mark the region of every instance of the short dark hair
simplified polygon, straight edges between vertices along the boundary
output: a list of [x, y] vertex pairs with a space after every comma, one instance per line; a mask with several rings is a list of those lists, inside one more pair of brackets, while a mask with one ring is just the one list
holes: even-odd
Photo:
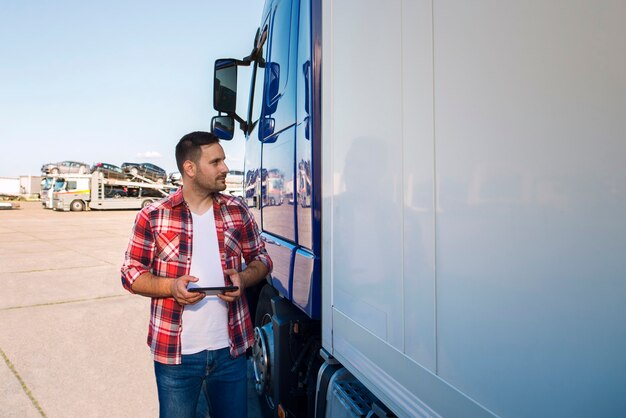
[[177, 166], [181, 175], [184, 173], [183, 167], [183, 163], [188, 160], [197, 163], [201, 153], [201, 146], [210, 144], [219, 143], [219, 138], [211, 132], [196, 131], [185, 135], [179, 141], [175, 149], [175, 154]]

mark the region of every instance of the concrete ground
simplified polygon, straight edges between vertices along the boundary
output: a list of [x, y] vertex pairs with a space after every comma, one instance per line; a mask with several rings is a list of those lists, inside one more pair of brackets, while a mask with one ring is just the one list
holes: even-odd
[[[146, 342], [147, 326], [149, 318], [149, 299], [128, 294], [121, 285], [119, 272], [136, 211], [56, 212], [42, 209], [39, 202], [21, 202], [21, 209], [0, 211], [0, 406], [0, 417], [158, 417], [158, 404], [151, 357]], [[257, 398], [249, 384], [249, 417], [261, 417]]]

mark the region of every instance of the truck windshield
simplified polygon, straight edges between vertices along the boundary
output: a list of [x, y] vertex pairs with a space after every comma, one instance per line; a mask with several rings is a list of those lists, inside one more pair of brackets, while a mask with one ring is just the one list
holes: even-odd
[[53, 183], [52, 179], [50, 178], [43, 178], [41, 182], [41, 189], [45, 191], [45, 190], [49, 190], [52, 187]]
[[63, 180], [56, 180], [54, 184], [53, 191], [57, 192], [65, 189], [65, 181]]

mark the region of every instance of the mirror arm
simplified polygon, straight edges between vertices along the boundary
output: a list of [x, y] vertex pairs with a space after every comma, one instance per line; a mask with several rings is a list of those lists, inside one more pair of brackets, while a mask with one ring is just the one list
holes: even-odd
[[234, 118], [239, 124], [241, 130], [247, 134], [248, 132], [248, 125], [240, 116], [233, 112], [234, 113], [229, 113], [228, 116], [230, 116]]
[[250, 66], [250, 65], [253, 60], [249, 58], [253, 55], [251, 54], [252, 55], [243, 58], [242, 60], [234, 59], [236, 65], [239, 66]]
[[258, 51], [254, 50], [249, 55], [243, 58], [241, 59], [243, 60], [237, 60], [237, 65], [242, 65], [249, 66], [254, 59], [255, 56], [257, 52]]
[[252, 50], [248, 56], [244, 57], [241, 61], [237, 61], [238, 66], [239, 65], [250, 65], [250, 63], [258, 59], [263, 57], [259, 57], [260, 48], [259, 48], [255, 46]]

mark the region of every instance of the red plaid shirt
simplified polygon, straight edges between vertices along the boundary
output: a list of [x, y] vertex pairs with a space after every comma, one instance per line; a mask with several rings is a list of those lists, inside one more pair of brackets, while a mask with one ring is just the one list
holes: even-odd
[[[193, 233], [191, 212], [183, 198], [182, 187], [176, 193], [141, 210], [137, 216], [123, 265], [121, 269], [123, 286], [132, 293], [131, 286], [141, 274], [148, 272], [161, 277], [174, 278], [189, 274], [191, 263]], [[246, 263], [256, 260], [263, 262], [271, 272], [272, 263], [261, 240], [256, 223], [244, 203], [240, 199], [216, 193], [213, 204], [222, 269], [232, 268], [241, 271], [242, 256]], [[181, 323], [183, 307], [171, 298], [152, 298], [148, 340], [155, 361], [168, 364], [181, 364]], [[244, 295], [235, 303], [229, 303], [228, 315], [229, 321], [230, 351], [233, 358], [243, 354], [253, 343], [253, 330], [246, 299]], [[229, 278], [225, 274], [225, 285], [230, 285]]]

